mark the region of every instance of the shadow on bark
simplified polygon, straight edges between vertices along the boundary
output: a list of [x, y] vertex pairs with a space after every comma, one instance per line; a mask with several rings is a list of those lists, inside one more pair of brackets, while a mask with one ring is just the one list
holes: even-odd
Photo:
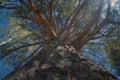
[[80, 55], [79, 54], [72, 46], [64, 45], [61, 45], [53, 47], [49, 47], [47, 48], [42, 50], [42, 51], [39, 55], [35, 57], [31, 60], [25, 65], [21, 68], [17, 70], [14, 71], [5, 77], [3, 80], [117, 80], [117, 78], [112, 74], [109, 71], [105, 70], [99, 66], [87, 59]]

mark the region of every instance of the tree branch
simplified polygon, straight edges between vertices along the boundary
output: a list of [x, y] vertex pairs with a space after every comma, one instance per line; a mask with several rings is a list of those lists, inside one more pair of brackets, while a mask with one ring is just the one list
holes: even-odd
[[120, 25], [120, 21], [117, 21], [109, 19], [108, 22], [108, 23], [118, 25]]
[[2, 59], [11, 53], [16, 51], [22, 48], [28, 47], [36, 45], [40, 45], [42, 43], [40, 42], [35, 42], [37, 43], [23, 45], [15, 48], [13, 49], [8, 50], [5, 54], [6, 55], [3, 55], [0, 59], [1, 60]]
[[106, 38], [111, 37], [120, 36], [119, 34], [115, 34], [117, 35], [111, 35], [107, 36], [109, 35], [106, 35], [102, 36], [104, 35], [100, 36], [94, 37], [90, 40], [93, 40], [98, 39], [104, 37], [108, 37]]
[[31, 53], [31, 55], [26, 58], [19, 63], [20, 64], [16, 66], [14, 70], [17, 70], [22, 67], [22, 63], [24, 62], [28, 63], [26, 62], [30, 60], [29, 59], [33, 58], [35, 55], [36, 57], [36, 55], [39, 51], [41, 47], [40, 45], [35, 51]]
[[[79, 50], [88, 40], [89, 42], [89, 38], [91, 37], [87, 37], [85, 36], [88, 35], [89, 32], [93, 26], [97, 21], [99, 17], [104, 4], [104, 2], [105, 1], [101, 0], [98, 7], [99, 7], [96, 11], [95, 13], [88, 22], [85, 26], [83, 31], [79, 33], [79, 36], [75, 39], [74, 39], [72, 43], [75, 48]], [[105, 22], [107, 21], [103, 21], [103, 23], [99, 26], [102, 27], [103, 27], [104, 23]], [[93, 33], [95, 31], [96, 32], [98, 32], [94, 30], [93, 29]], [[80, 43], [79, 45], [77, 44]], [[100, 29], [99, 27], [98, 31], [99, 29]], [[94, 36], [90, 36], [92, 37]], [[86, 40], [86, 38], [87, 38], [87, 39]]]

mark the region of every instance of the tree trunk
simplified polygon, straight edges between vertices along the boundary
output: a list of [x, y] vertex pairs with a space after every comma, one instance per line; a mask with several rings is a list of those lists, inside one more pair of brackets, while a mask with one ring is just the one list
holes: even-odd
[[19, 69], [14, 71], [5, 77], [3, 80], [117, 80], [117, 78], [112, 74], [108, 71], [105, 70], [89, 60], [85, 58], [80, 55], [79, 56], [79, 52], [75, 50], [72, 46], [64, 44], [58, 45], [54, 44], [50, 44], [48, 47], [43, 49], [39, 55], [38, 55], [31, 60], [25, 65], [23, 67]]

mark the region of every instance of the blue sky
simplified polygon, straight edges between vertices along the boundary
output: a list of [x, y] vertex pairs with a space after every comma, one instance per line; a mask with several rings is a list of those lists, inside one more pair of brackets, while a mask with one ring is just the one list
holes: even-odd
[[4, 9], [0, 9], [0, 27], [1, 27], [5, 28], [7, 25], [9, 21], [8, 17], [7, 19], [7, 14], [11, 11]]
[[14, 69], [11, 67], [9, 70], [5, 64], [5, 60], [0, 60], [0, 80]]
[[[2, 30], [6, 29], [7, 26], [9, 22], [9, 20], [10, 19], [6, 18], [8, 13], [11, 11], [4, 9], [0, 9], [0, 28], [4, 29]], [[1, 78], [2, 78], [10, 72], [10, 70], [8, 70], [5, 64], [5, 61], [4, 60], [0, 60], [0, 79], [1, 80]], [[0, 35], [4, 35], [1, 33], [5, 31], [3, 31], [1, 32], [0, 31]]]

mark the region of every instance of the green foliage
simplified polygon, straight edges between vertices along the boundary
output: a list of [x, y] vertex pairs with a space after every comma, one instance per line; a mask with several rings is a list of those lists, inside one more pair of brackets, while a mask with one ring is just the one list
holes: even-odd
[[120, 49], [116, 49], [112, 51], [109, 56], [110, 58], [110, 62], [114, 65], [116, 65], [116, 62], [119, 61], [120, 61]]
[[117, 28], [117, 30], [115, 30], [114, 34], [115, 34], [119, 35], [119, 36], [115, 36], [110, 38], [109, 40], [111, 41], [107, 42], [109, 43], [105, 45], [107, 46], [105, 47], [107, 55], [108, 55], [108, 59], [110, 64], [115, 68], [118, 75], [120, 75], [120, 33], [120, 28]]
[[109, 60], [111, 64], [117, 71], [116, 71], [119, 76], [120, 74], [120, 49], [116, 49], [112, 51], [109, 55]]
[[[35, 40], [34, 42], [35, 36], [33, 37], [31, 36], [31, 32], [23, 28], [21, 27], [23, 26], [17, 25], [19, 24], [17, 23], [22, 24], [19, 20], [16, 24], [16, 20], [12, 18], [10, 22], [6, 31], [2, 31], [5, 32], [5, 36], [6, 40], [1, 42], [0, 47], [0, 58], [5, 55], [9, 53], [10, 49], [11, 50], [18, 47], [26, 44], [26, 45], [30, 43], [31, 44], [35, 42]], [[10, 53], [13, 53], [5, 57], [7, 66], [8, 68], [12, 65], [13, 66], [14, 64], [14, 67], [19, 66], [17, 65], [21, 64], [22, 61], [31, 55], [31, 51], [32, 52], [38, 47], [36, 46], [33, 47], [35, 48], [31, 47], [24, 47], [16, 51], [10, 52]]]
[[118, 49], [119, 49], [120, 45], [120, 41], [114, 40], [116, 41], [113, 41], [108, 44], [107, 43], [106, 49], [107, 53], [111, 53], [113, 50]]

